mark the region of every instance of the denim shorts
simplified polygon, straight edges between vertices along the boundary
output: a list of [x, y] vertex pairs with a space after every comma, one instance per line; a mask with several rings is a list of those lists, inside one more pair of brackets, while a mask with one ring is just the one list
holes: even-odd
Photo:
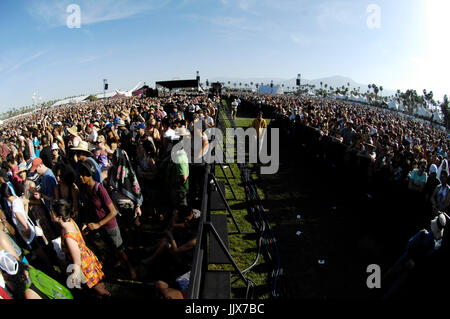
[[111, 241], [114, 246], [119, 249], [122, 246], [123, 242], [120, 231], [120, 230], [117, 224], [114, 228], [110, 229], [105, 229], [105, 231], [108, 237]]

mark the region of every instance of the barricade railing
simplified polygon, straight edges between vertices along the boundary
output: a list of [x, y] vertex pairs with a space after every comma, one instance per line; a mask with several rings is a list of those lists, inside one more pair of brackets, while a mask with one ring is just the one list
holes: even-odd
[[[248, 287], [249, 281], [240, 270], [222, 241], [211, 221], [210, 213], [211, 209], [210, 205], [211, 183], [215, 184], [217, 181], [214, 176], [215, 172], [215, 163], [211, 164], [206, 164], [203, 180], [201, 215], [202, 219], [198, 229], [197, 242], [194, 252], [187, 296], [188, 299], [201, 299], [203, 282], [205, 278], [205, 275], [208, 270], [207, 253], [208, 255], [208, 233], [217, 241], [219, 249], [222, 249], [225, 256], [234, 268], [236, 272]], [[221, 123], [220, 114], [221, 105], [219, 105], [215, 118], [215, 128], [219, 127], [224, 124]], [[235, 223], [237, 228], [239, 229], [233, 216], [230, 211], [230, 215]], [[222, 199], [226, 202], [224, 194], [220, 194], [224, 197]], [[215, 136], [212, 137], [211, 143], [214, 141]], [[210, 155], [214, 156], [214, 153]]]
[[[265, 217], [265, 211], [260, 196], [259, 196], [256, 184], [251, 176], [251, 170], [247, 163], [238, 163], [241, 175], [242, 184], [245, 190], [246, 196], [247, 209], [251, 218], [253, 219], [253, 225], [259, 236], [257, 243], [257, 255], [253, 263], [242, 272], [245, 274], [258, 264], [261, 254], [264, 254], [266, 264], [269, 265], [272, 270], [269, 276], [269, 282], [268, 286], [272, 288], [270, 290], [272, 298], [278, 298], [286, 296], [284, 283], [281, 279], [283, 274], [278, 246], [278, 242], [273, 232], [270, 224]], [[225, 109], [229, 121], [232, 128], [236, 128], [234, 121], [230, 116], [230, 111], [229, 106], [234, 97], [230, 97], [226, 102], [228, 109]], [[244, 99], [238, 109], [238, 113], [240, 108], [252, 107], [249, 105], [245, 106], [246, 101]]]

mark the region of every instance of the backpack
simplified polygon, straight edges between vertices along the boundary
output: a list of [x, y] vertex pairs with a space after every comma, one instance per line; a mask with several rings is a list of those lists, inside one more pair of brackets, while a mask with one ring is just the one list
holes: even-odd
[[[28, 267], [29, 276], [30, 280], [39, 291], [45, 295], [50, 299], [74, 299], [69, 289], [64, 286], [58, 282], [41, 271], [33, 267]], [[27, 285], [28, 289], [30, 285]]]

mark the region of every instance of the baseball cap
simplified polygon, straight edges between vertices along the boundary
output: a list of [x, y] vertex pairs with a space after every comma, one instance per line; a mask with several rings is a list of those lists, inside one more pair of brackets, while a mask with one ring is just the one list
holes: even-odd
[[59, 149], [59, 145], [58, 147], [57, 143], [53, 143], [51, 147], [52, 152], [54, 150], [55, 150]]
[[145, 129], [145, 124], [144, 123], [140, 123], [138, 126], [139, 129]]
[[43, 162], [41, 158], [35, 158], [32, 162], [32, 166], [30, 170], [30, 172], [34, 172], [36, 170], [37, 166], [41, 165]]
[[0, 268], [4, 271], [9, 275], [16, 275], [18, 271], [18, 266], [19, 266], [18, 262], [12, 254], [5, 250], [1, 250], [0, 253]]

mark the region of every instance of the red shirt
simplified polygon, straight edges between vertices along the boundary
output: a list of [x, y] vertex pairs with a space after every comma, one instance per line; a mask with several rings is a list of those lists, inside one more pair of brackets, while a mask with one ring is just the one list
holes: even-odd
[[[85, 192], [87, 201], [87, 205], [90, 213], [97, 217], [97, 222], [101, 220], [105, 217], [110, 213], [108, 207], [112, 202], [112, 201], [107, 191], [104, 186], [96, 182], [92, 192], [90, 191]], [[117, 221], [115, 217], [103, 226], [106, 229], [111, 229], [117, 226]]]
[[18, 165], [16, 165], [12, 170], [13, 175], [12, 180], [12, 181], [14, 185], [14, 186], [18, 185], [24, 181], [18, 176]]

